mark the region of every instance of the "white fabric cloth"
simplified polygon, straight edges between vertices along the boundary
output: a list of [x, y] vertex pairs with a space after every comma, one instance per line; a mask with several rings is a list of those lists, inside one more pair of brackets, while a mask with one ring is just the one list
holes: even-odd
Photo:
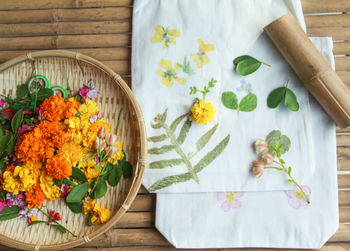
[[[196, 151], [196, 141], [218, 122], [218, 127], [208, 143], [197, 155], [189, 160], [192, 169], [204, 156], [230, 134], [230, 138], [226, 147], [218, 157], [198, 173], [199, 184], [190, 178], [184, 182], [176, 183], [155, 192], [197, 192], [282, 190], [293, 188], [290, 184], [278, 174], [266, 175], [263, 181], [254, 178], [250, 171], [252, 161], [257, 158], [251, 145], [257, 138], [264, 138], [271, 130], [279, 130], [291, 139], [293, 145], [285, 157], [292, 166], [298, 167], [293, 170], [296, 179], [301, 182], [314, 175], [313, 144], [310, 123], [310, 111], [308, 94], [285, 62], [277, 63], [281, 61], [272, 45], [267, 43], [270, 50], [258, 50], [250, 55], [269, 63], [272, 67], [263, 66], [255, 73], [247, 77], [241, 77], [233, 71], [233, 59], [245, 53], [260, 35], [264, 26], [290, 10], [303, 22], [300, 1], [264, 0], [230, 0], [226, 1], [208, 0], [134, 0], [132, 61], [133, 91], [142, 108], [148, 136], [154, 138], [165, 133], [164, 128], [152, 129], [151, 123], [156, 115], [162, 113], [168, 108], [166, 122], [169, 126], [174, 119], [189, 111], [195, 97], [201, 98], [201, 95], [189, 95], [190, 85], [202, 90], [212, 77], [217, 81], [216, 85], [207, 96], [206, 101], [214, 104], [217, 109], [214, 121], [205, 126], [193, 123], [180, 149], [186, 154]], [[285, 84], [289, 80], [289, 87], [296, 93], [301, 109], [297, 112], [291, 112], [282, 106], [275, 109], [267, 109], [266, 100], [270, 91]], [[252, 112], [240, 112], [238, 119], [237, 111], [225, 108], [221, 102], [221, 96], [224, 91], [234, 91], [240, 100], [251, 91], [258, 96], [258, 107]], [[158, 181], [170, 176], [172, 181], [182, 179], [171, 175], [180, 175], [188, 172], [188, 166], [183, 163], [175, 166], [155, 169], [147, 168], [143, 182], [147, 189]], [[179, 151], [172, 150], [161, 154], [148, 154], [149, 164], [162, 160], [179, 159]], [[177, 69], [176, 62], [183, 64], [185, 55], [195, 73], [189, 76], [184, 69]], [[203, 61], [208, 64], [199, 65], [197, 56], [192, 56], [197, 53], [202, 42], [207, 45]], [[148, 146], [153, 152], [157, 149], [171, 144], [170, 138], [160, 142], [149, 142]], [[169, 82], [162, 74], [173, 74], [176, 73]], [[176, 137], [185, 120], [183, 120], [175, 132]], [[252, 90], [245, 92], [242, 87], [250, 85]], [[164, 33], [168, 27], [168, 41]], [[161, 49], [167, 45], [170, 48]]]
[[[230, 193], [186, 193], [170, 194], [158, 193], [156, 209], [156, 227], [176, 248], [213, 248], [236, 247], [263, 247], [286, 248], [320, 248], [336, 231], [338, 227], [338, 208], [336, 146], [336, 128], [334, 124], [314, 99], [310, 96], [311, 113], [310, 122], [313, 129], [313, 136], [312, 140], [315, 144], [313, 155], [316, 161], [317, 170], [312, 177], [308, 177], [303, 183], [303, 189], [309, 194], [311, 202], [308, 206], [304, 200], [299, 200], [294, 191], [246, 192], [239, 192], [230, 197]], [[332, 38], [313, 38], [313, 42], [334, 68], [334, 61], [332, 53]], [[273, 66], [282, 64], [275, 61]]]

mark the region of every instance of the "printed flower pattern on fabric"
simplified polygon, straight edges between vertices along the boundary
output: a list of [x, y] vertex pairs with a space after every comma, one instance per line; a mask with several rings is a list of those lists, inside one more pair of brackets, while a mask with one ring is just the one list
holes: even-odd
[[176, 41], [175, 37], [179, 37], [180, 35], [180, 31], [177, 29], [172, 29], [164, 28], [164, 27], [160, 25], [156, 25], [158, 26], [155, 26], [155, 31], [154, 36], [150, 38], [151, 43], [160, 43], [164, 42], [162, 46], [162, 49], [165, 49], [170, 48], [170, 44], [176, 45]]
[[192, 55], [193, 60], [196, 64], [198, 69], [199, 68], [202, 68], [203, 65], [208, 64], [210, 63], [210, 59], [206, 53], [209, 52], [214, 51], [215, 47], [214, 48], [214, 44], [205, 44], [201, 39], [197, 39], [198, 46], [199, 48], [197, 53], [193, 54]]
[[159, 69], [156, 73], [157, 73], [157, 75], [161, 77], [161, 83], [168, 87], [172, 87], [174, 83], [174, 80], [180, 84], [184, 84], [186, 81], [186, 79], [184, 78], [179, 78], [177, 75], [177, 74], [181, 68], [178, 64], [175, 64], [173, 68], [171, 60], [166, 60], [162, 59], [158, 62], [158, 66], [164, 70]]
[[241, 203], [240, 199], [244, 194], [244, 192], [222, 192], [216, 194], [217, 201], [221, 204], [221, 207], [224, 212], [228, 212], [229, 211], [233, 208], [239, 208], [241, 207]]
[[[309, 205], [309, 203], [305, 200], [305, 196], [304, 195], [300, 189], [298, 189], [294, 191], [284, 191], [286, 195], [288, 198], [288, 203], [290, 206], [292, 208], [296, 210], [300, 209], [301, 208], [307, 208]], [[301, 187], [305, 194], [310, 198], [311, 194], [311, 189], [310, 187], [306, 185], [302, 185]]]

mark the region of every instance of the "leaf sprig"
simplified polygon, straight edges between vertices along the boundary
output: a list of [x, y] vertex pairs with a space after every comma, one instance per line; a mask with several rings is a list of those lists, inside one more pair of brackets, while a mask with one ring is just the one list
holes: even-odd
[[251, 56], [247, 55], [243, 55], [234, 59], [233, 61], [234, 67], [235, 65], [235, 70], [239, 75], [244, 76], [251, 74], [258, 70], [262, 64], [263, 64], [270, 67], [272, 66]]
[[198, 90], [196, 86], [190, 86], [190, 95], [194, 95], [198, 93], [199, 91], [202, 95], [203, 102], [204, 100], [205, 102], [206, 95], [210, 92], [210, 88], [211, 88], [215, 87], [215, 83], [217, 83], [217, 80], [214, 80], [214, 78], [210, 78], [212, 79], [209, 81], [207, 86], [204, 86], [203, 90]]
[[288, 85], [289, 81], [287, 81], [286, 86], [277, 88], [270, 92], [267, 99], [267, 104], [269, 108], [275, 108], [283, 101], [286, 107], [291, 110], [294, 111], [298, 111], [299, 109], [299, 104], [296, 96], [291, 89], [288, 88]]

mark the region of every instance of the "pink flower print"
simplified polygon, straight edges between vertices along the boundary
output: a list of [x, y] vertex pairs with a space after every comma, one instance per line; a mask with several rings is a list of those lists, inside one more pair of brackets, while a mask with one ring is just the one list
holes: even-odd
[[221, 205], [221, 207], [225, 213], [229, 211], [233, 208], [240, 208], [241, 206], [241, 201], [239, 200], [244, 194], [244, 192], [220, 192], [222, 193], [217, 193], [217, 200]]
[[[309, 205], [306, 200], [301, 190], [299, 189], [298, 189], [294, 191], [284, 191], [288, 198], [288, 202], [291, 207], [296, 210], [303, 207], [305, 208]], [[311, 188], [305, 185], [301, 185], [302, 189], [306, 195], [310, 198], [311, 192]]]

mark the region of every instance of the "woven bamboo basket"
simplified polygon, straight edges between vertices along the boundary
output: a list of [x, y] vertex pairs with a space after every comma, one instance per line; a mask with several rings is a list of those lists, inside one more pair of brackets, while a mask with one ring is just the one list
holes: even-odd
[[0, 85], [2, 94], [15, 95], [17, 85], [24, 83], [34, 74], [41, 74], [47, 77], [51, 86], [58, 85], [71, 88], [74, 92], [81, 88], [83, 84], [91, 80], [102, 93], [97, 101], [100, 109], [100, 113], [111, 126], [111, 131], [115, 130], [119, 112], [123, 108], [122, 118], [120, 122], [119, 131], [120, 139], [129, 162], [133, 165], [133, 175], [131, 179], [124, 179], [115, 187], [108, 186], [108, 190], [105, 196], [97, 201], [103, 208], [108, 208], [112, 213], [111, 219], [105, 224], [90, 227], [86, 225], [87, 216], [80, 214], [73, 214], [62, 199], [47, 202], [46, 206], [61, 213], [62, 217], [62, 224], [79, 237], [75, 238], [68, 234], [63, 234], [55, 229], [39, 223], [28, 228], [26, 220], [18, 218], [0, 223], [0, 242], [5, 245], [26, 250], [57, 250], [71, 248], [89, 242], [114, 226], [127, 210], [134, 199], [140, 187], [145, 168], [147, 150], [145, 126], [141, 110], [130, 89], [119, 75], [95, 59], [75, 52], [60, 50], [36, 52], [21, 56], [8, 61], [0, 66]]

